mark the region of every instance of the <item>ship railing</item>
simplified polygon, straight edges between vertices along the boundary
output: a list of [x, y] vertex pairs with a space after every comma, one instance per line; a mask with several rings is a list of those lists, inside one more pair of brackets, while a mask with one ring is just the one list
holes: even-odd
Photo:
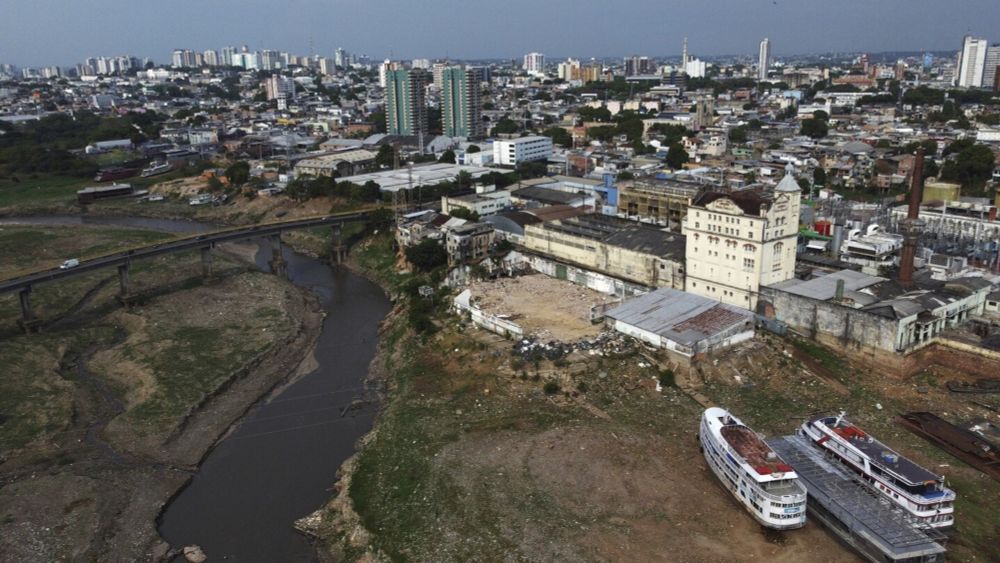
[[757, 494], [766, 499], [775, 502], [781, 503], [798, 502], [798, 499], [806, 494], [805, 488], [799, 488], [798, 492], [790, 492], [789, 494], [781, 495], [777, 495], [766, 491], [759, 482], [757, 484]]

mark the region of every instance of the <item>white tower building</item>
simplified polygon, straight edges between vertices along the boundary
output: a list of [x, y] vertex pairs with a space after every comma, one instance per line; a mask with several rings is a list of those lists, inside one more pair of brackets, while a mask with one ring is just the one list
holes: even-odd
[[752, 310], [756, 307], [759, 287], [790, 279], [794, 276], [800, 207], [801, 190], [788, 165], [785, 176], [771, 193], [748, 190], [733, 192], [706, 192], [693, 201], [682, 224], [682, 230], [686, 237], [686, 291]]

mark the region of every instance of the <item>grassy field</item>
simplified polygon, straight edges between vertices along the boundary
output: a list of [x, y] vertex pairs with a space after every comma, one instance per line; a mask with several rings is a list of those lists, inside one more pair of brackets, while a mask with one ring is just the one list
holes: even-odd
[[0, 451], [12, 451], [24, 446], [33, 440], [47, 436], [57, 436], [69, 427], [74, 414], [72, 373], [61, 364], [68, 353], [82, 351], [86, 346], [111, 342], [114, 332], [111, 326], [100, 326], [79, 331], [27, 336], [19, 335], [0, 338], [0, 362], [4, 367], [0, 372]]
[[58, 266], [64, 260], [71, 257], [85, 259], [140, 246], [145, 246], [173, 238], [172, 234], [146, 230], [129, 228], [78, 226], [53, 226], [43, 227], [10, 225], [0, 227], [0, 278], [11, 277], [26, 270]]
[[9, 210], [54, 207], [68, 207], [74, 204], [76, 200], [76, 191], [88, 185], [94, 184], [93, 179], [85, 178], [43, 175], [19, 176], [16, 182], [10, 178], [0, 179], [0, 210]]
[[[127, 312], [116, 300], [118, 289], [115, 271], [97, 272], [38, 287], [32, 294], [33, 309], [44, 321], [52, 321], [72, 310], [88, 319], [82, 326], [47, 326], [41, 333], [28, 336], [20, 334], [16, 324], [21, 312], [15, 295], [0, 295], [0, 361], [5, 367], [0, 374], [0, 449], [11, 450], [60, 436], [73, 418], [76, 382], [62, 364], [75, 353], [93, 344], [103, 348], [88, 363], [88, 370], [107, 385], [127, 406], [126, 412], [108, 428], [110, 433], [141, 433], [157, 440], [170, 433], [192, 408], [250, 362], [271, 350], [296, 330], [297, 324], [286, 309], [287, 282], [266, 274], [246, 271], [248, 267], [217, 253], [214, 263], [216, 280], [203, 282], [198, 252], [187, 252], [135, 262], [130, 276], [137, 307]], [[84, 257], [157, 241], [171, 235], [128, 228], [88, 226], [32, 227], [11, 226], [0, 229], [0, 263], [6, 269], [38, 267], [68, 256]], [[125, 340], [114, 345], [113, 339], [124, 330]]]

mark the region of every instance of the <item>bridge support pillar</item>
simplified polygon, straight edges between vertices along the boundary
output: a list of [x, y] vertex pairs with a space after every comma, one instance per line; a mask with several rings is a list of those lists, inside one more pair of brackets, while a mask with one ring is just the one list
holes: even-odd
[[212, 277], [213, 271], [213, 257], [211, 251], [213, 246], [209, 245], [210, 246], [201, 247], [200, 251], [201, 255], [202, 275], [206, 278]]
[[30, 299], [32, 289], [29, 285], [19, 292], [19, 298], [22, 317], [18, 322], [22, 329], [27, 333], [37, 332], [42, 322], [40, 318], [36, 318], [32, 309]]
[[282, 250], [282, 245], [280, 237], [280, 234], [271, 236], [272, 258], [269, 262], [269, 265], [273, 274], [283, 276], [287, 276], [287, 263], [284, 258]]
[[343, 243], [341, 225], [337, 224], [332, 226], [332, 246], [331, 244], [332, 254], [331, 259], [334, 264], [341, 264], [346, 258], [346, 248]]
[[119, 302], [126, 306], [130, 306], [132, 301], [132, 297], [130, 289], [131, 285], [130, 280], [130, 262], [126, 262], [117, 266], [119, 282], [119, 292], [117, 298]]

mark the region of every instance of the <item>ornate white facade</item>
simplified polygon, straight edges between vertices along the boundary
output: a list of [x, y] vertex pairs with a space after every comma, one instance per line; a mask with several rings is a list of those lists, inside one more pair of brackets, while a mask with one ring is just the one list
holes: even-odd
[[756, 307], [759, 287], [790, 279], [794, 276], [801, 192], [789, 166], [785, 176], [771, 194], [748, 190], [728, 193], [710, 192], [700, 195], [689, 208], [683, 224], [683, 232], [686, 236], [686, 291], [752, 310]]

